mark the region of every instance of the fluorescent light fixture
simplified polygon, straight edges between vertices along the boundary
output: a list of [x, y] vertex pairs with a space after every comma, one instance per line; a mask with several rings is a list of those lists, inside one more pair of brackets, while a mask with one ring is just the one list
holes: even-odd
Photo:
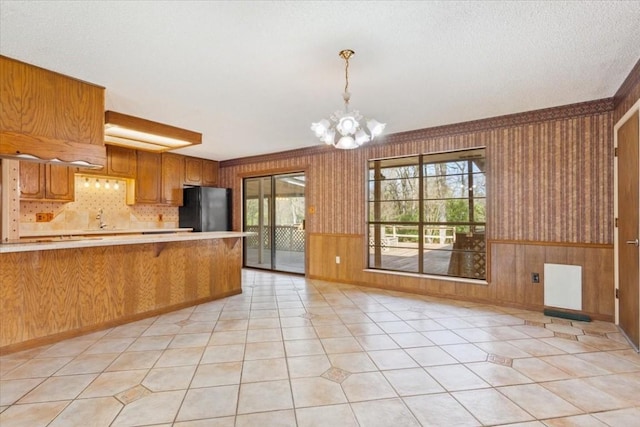
[[193, 145], [201, 144], [203, 134], [148, 120], [111, 111], [105, 112], [105, 143], [108, 144], [148, 151], [161, 152]]

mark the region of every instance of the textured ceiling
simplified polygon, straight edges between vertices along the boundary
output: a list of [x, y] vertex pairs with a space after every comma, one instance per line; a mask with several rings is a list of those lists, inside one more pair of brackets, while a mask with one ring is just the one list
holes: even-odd
[[308, 126], [343, 106], [344, 63], [337, 53], [347, 47], [357, 52], [350, 62], [351, 107], [386, 124], [386, 134], [568, 104], [613, 96], [640, 56], [640, 1], [611, 1], [447, 2], [430, 1], [326, 2], [120, 1], [0, 1], [0, 53], [2, 54], [107, 87], [105, 108], [204, 133], [202, 145], [178, 152], [221, 160], [319, 145]]

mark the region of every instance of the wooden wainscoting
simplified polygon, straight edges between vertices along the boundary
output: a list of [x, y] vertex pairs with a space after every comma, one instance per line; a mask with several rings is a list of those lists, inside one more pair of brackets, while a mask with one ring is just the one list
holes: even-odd
[[[234, 238], [175, 242], [68, 249], [0, 254], [1, 277], [0, 296], [0, 353], [10, 352], [151, 316], [241, 292], [241, 263], [242, 245]], [[231, 245], [227, 240], [234, 240]]]
[[[544, 308], [543, 301], [544, 263], [578, 265], [582, 267], [583, 287], [583, 313], [600, 320], [614, 321], [613, 245], [566, 244], [535, 242], [487, 241], [490, 275], [486, 284], [418, 276], [366, 271], [367, 246], [365, 237], [361, 235], [329, 234], [309, 233], [308, 238], [308, 278], [354, 284], [385, 289], [517, 307], [540, 311]], [[540, 284], [531, 283], [531, 272], [540, 273]], [[340, 256], [341, 263], [336, 265], [335, 256]]]
[[[544, 301], [543, 285], [544, 281], [544, 263], [574, 265], [582, 267], [582, 313], [589, 315], [596, 319], [613, 321], [615, 312], [614, 303], [614, 271], [613, 266], [614, 256], [613, 245], [534, 242], [491, 241], [491, 283], [496, 289], [496, 298], [506, 303], [513, 303], [536, 309], [542, 309]], [[531, 275], [534, 271], [540, 274], [540, 284], [531, 284]]]

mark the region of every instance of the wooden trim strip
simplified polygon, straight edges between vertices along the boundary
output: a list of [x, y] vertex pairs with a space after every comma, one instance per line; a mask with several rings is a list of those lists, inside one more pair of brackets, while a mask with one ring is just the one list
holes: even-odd
[[237, 174], [238, 179], [250, 178], [254, 178], [267, 177], [273, 175], [287, 174], [294, 173], [307, 173], [308, 165], [302, 165], [304, 166], [291, 168], [289, 167], [280, 168], [264, 169], [244, 172]]
[[29, 340], [18, 343], [0, 347], [0, 356], [37, 347], [43, 345], [52, 344], [67, 339], [73, 338], [95, 332], [101, 330], [118, 326], [128, 323], [164, 314], [192, 306], [201, 304], [242, 293], [242, 290], [234, 290], [215, 295], [181, 303], [165, 307], [123, 317], [96, 325], [88, 326], [55, 334]]
[[640, 84], [640, 59], [639, 59], [626, 78], [618, 90], [615, 94], [613, 98], [615, 108], [628, 96], [636, 85]]
[[533, 241], [511, 240], [500, 240], [488, 239], [486, 244], [513, 244], [520, 245], [543, 246], [568, 247], [577, 248], [598, 248], [613, 249], [615, 245], [611, 244], [591, 243], [569, 242], [555, 242]]

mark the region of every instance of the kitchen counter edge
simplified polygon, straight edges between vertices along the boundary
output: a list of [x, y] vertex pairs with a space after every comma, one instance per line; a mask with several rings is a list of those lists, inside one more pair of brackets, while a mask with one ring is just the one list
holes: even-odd
[[84, 238], [79, 240], [38, 242], [28, 243], [0, 244], [0, 254], [5, 253], [50, 250], [123, 245], [128, 245], [156, 243], [216, 239], [235, 238], [239, 238], [256, 234], [248, 232], [232, 232], [219, 231], [217, 232], [199, 232], [167, 234], [153, 234], [110, 236], [90, 238]]

